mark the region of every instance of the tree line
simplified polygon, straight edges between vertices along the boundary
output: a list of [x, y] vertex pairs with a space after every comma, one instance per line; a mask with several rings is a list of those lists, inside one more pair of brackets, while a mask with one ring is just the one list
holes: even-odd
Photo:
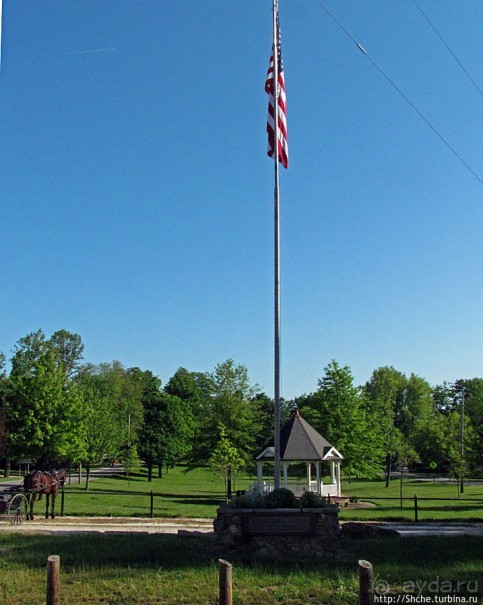
[[[128, 468], [141, 459], [148, 469], [148, 481], [181, 461], [189, 467], [209, 465], [224, 478], [230, 491], [233, 474], [250, 466], [255, 452], [269, 440], [273, 432], [273, 401], [258, 386], [251, 383], [246, 366], [229, 359], [217, 365], [212, 372], [194, 372], [180, 367], [165, 385], [149, 370], [126, 368], [118, 361], [94, 365], [83, 360], [83, 339], [77, 334], [60, 329], [49, 338], [40, 330], [20, 338], [13, 350], [8, 372], [6, 355], [0, 352], [0, 456], [7, 470], [11, 461], [30, 460], [34, 466], [46, 468], [63, 464], [83, 463], [86, 467], [111, 460], [122, 460]], [[383, 470], [388, 484], [395, 466], [416, 464], [460, 477], [478, 470], [482, 457], [483, 378], [463, 379], [431, 387], [426, 380], [414, 374], [408, 376], [391, 366], [377, 368], [365, 385], [356, 387], [350, 368], [331, 361], [325, 368], [315, 391], [282, 403], [281, 418], [284, 423], [299, 409], [303, 417], [344, 455], [343, 474], [350, 477], [377, 477]]]

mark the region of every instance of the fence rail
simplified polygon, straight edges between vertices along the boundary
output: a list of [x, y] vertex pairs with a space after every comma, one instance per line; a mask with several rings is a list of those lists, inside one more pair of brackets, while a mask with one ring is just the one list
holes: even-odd
[[[479, 503], [479, 505], [474, 507], [477, 510], [483, 508], [483, 498], [441, 498], [423, 497], [415, 495], [413, 496], [400, 497], [388, 496], [386, 497], [382, 496], [378, 497], [366, 496], [354, 496], [354, 495], [349, 498], [355, 501], [363, 501], [370, 502], [375, 500], [380, 501], [396, 501], [400, 502], [400, 508], [403, 508], [402, 501], [412, 501], [414, 509], [414, 522], [419, 522], [419, 513], [422, 508], [418, 505], [422, 502], [448, 502], [452, 503], [469, 502]], [[347, 498], [332, 498], [328, 500], [346, 500]]]
[[[402, 510], [404, 501], [410, 501], [414, 510], [414, 518], [415, 522], [419, 522], [419, 513], [426, 508], [420, 504], [428, 502], [444, 502], [449, 504], [474, 503], [475, 510], [483, 509], [483, 498], [445, 498], [416, 496], [418, 495], [400, 497], [390, 496], [359, 496], [353, 495], [349, 497], [330, 497], [328, 502], [337, 502], [350, 500], [371, 502], [374, 501], [398, 501]], [[79, 496], [84, 497], [107, 496], [144, 498], [147, 505], [138, 507], [145, 510], [149, 508], [149, 517], [153, 519], [155, 511], [155, 498], [167, 498], [171, 497], [167, 493], [132, 491], [99, 491], [95, 490], [87, 491], [77, 491], [73, 492], [68, 489], [62, 491], [61, 498], [61, 516], [65, 514], [65, 503], [67, 494], [71, 497], [75, 497]], [[458, 510], [455, 505], [454, 510]]]

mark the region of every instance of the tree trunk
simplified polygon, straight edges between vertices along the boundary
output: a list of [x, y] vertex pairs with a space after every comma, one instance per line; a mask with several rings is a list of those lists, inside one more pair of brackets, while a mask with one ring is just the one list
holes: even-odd
[[232, 497], [232, 477], [231, 468], [228, 468], [227, 471], [227, 500], [231, 499]]
[[148, 482], [152, 482], [153, 469], [153, 465], [152, 461], [150, 461], [147, 463], [148, 469]]
[[158, 462], [158, 478], [162, 478], [163, 476], [163, 469], [162, 471], [163, 462], [164, 461], [160, 460]]
[[388, 488], [390, 483], [391, 467], [391, 457], [388, 455], [386, 458], [386, 482], [385, 487]]
[[85, 491], [89, 491], [90, 470], [90, 461], [86, 462], [86, 480]]
[[10, 475], [11, 468], [11, 464], [10, 460], [7, 459], [5, 462], [5, 470], [4, 477], [9, 479]]
[[400, 507], [402, 510], [403, 506], [403, 466], [401, 466], [400, 479]]

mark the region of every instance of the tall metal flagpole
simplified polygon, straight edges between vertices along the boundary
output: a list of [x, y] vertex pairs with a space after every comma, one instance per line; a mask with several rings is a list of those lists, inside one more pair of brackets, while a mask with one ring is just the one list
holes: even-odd
[[278, 29], [277, 25], [278, 9], [278, 0], [273, 0], [273, 37], [274, 85], [274, 486], [277, 490], [280, 486], [280, 378], [280, 312], [281, 308], [280, 301], [280, 210], [278, 145], [279, 141], [278, 126], [279, 107], [278, 102], [280, 91], [278, 77], [279, 73], [278, 56]]
[[2, 0], [0, 0], [0, 72], [1, 70], [2, 50]]

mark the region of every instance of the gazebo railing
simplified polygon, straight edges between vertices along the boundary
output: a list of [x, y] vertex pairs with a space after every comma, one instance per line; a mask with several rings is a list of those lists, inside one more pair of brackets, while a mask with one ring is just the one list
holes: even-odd
[[[298, 497], [302, 496], [304, 492], [309, 491], [317, 493], [317, 481], [303, 482], [289, 482], [287, 484], [287, 488], [289, 489]], [[337, 483], [323, 483], [321, 487], [321, 496], [337, 496]], [[274, 490], [274, 481], [263, 481], [263, 489], [264, 493], [268, 493]], [[257, 489], [257, 483], [254, 483], [250, 488], [251, 490], [256, 491]]]

